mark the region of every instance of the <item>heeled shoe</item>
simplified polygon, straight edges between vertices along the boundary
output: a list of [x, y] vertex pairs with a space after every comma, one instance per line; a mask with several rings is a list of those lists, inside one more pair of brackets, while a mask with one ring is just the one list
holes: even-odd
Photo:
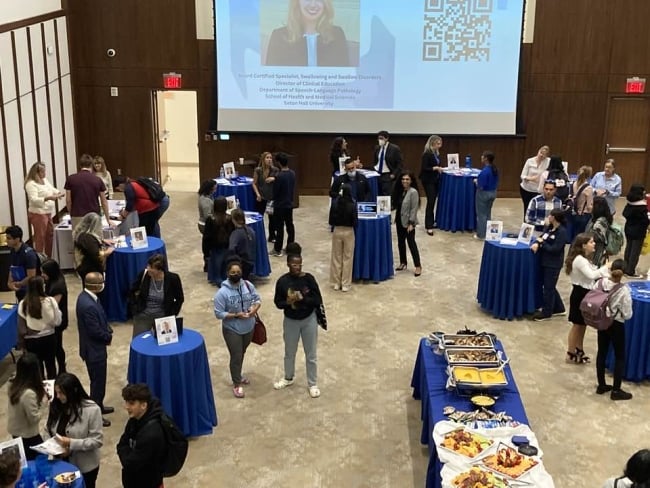
[[580, 349], [576, 347], [575, 352], [575, 356], [576, 354], [577, 358], [576, 362], [579, 364], [586, 364], [591, 362], [590, 357], [586, 356], [584, 350]]
[[407, 264], [401, 263], [397, 268], [396, 266], [395, 271], [402, 271], [406, 269], [407, 268]]
[[429, 229], [426, 231], [429, 236], [433, 236], [434, 235], [434, 231], [433, 229]]
[[566, 351], [567, 357], [565, 358], [565, 362], [570, 363], [578, 363], [578, 358], [576, 354], [570, 351]]
[[421, 267], [418, 267], [415, 269], [414, 276], [417, 277], [421, 276], [422, 271]]

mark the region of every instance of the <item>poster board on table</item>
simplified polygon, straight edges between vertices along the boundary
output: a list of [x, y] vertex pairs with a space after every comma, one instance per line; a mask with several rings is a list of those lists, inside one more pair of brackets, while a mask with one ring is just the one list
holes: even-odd
[[534, 234], [534, 226], [526, 223], [522, 223], [518, 236], [517, 242], [519, 242], [526, 245], [530, 245], [530, 242]]
[[131, 248], [136, 249], [144, 248], [148, 247], [148, 240], [146, 231], [146, 227], [136, 227], [131, 229], [130, 228], [131, 243]]
[[346, 170], [345, 169], [345, 164], [348, 159], [351, 159], [347, 156], [342, 156], [338, 158], [339, 166], [339, 174], [341, 175], [345, 174]]
[[451, 170], [458, 170], [459, 168], [459, 156], [458, 152], [453, 154], [448, 154], [447, 157], [447, 168]]
[[377, 196], [377, 215], [391, 215], [391, 196]]
[[227, 213], [230, 213], [233, 209], [238, 208], [237, 205], [237, 199], [235, 195], [230, 195], [225, 197], [227, 202]]
[[228, 162], [223, 164], [224, 174], [225, 178], [230, 180], [231, 179], [235, 177], [235, 167], [234, 162]]
[[12, 453], [20, 459], [22, 469], [28, 466], [23, 444], [21, 436], [17, 438], [0, 443], [0, 454], [8, 453]]
[[486, 241], [495, 241], [500, 242], [503, 230], [503, 221], [498, 221], [488, 220], [486, 227]]
[[168, 316], [156, 319], [155, 320], [155, 326], [156, 338], [159, 346], [176, 343], [179, 341], [178, 329], [175, 316]]

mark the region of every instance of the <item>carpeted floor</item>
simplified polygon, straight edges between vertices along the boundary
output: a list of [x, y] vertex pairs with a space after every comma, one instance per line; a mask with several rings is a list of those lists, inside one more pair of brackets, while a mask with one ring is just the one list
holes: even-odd
[[[498, 321], [480, 311], [475, 296], [482, 244], [469, 234], [440, 232], [429, 238], [420, 225], [417, 236], [423, 263], [423, 275], [415, 279], [411, 268], [380, 284], [356, 284], [350, 293], [334, 292], [328, 285], [331, 236], [326, 225], [328, 200], [324, 197], [301, 197], [301, 207], [295, 211], [297, 239], [304, 247], [304, 269], [314, 274], [320, 283], [328, 312], [330, 330], [319, 337], [319, 400], [308, 397], [302, 352], [298, 353], [296, 383], [284, 391], [274, 391], [271, 384], [282, 375], [283, 348], [281, 327], [282, 315], [272, 303], [275, 280], [286, 271], [286, 259], [271, 257], [273, 273], [270, 279], [256, 283], [264, 303], [260, 312], [267, 325], [270, 341], [262, 347], [251, 345], [243, 367], [251, 381], [244, 400], [234, 398], [229, 384], [228, 355], [217, 320], [212, 311], [213, 289], [202, 274], [199, 234], [196, 228], [196, 193], [172, 192], [172, 206], [161, 222], [171, 269], [181, 275], [185, 291], [185, 326], [201, 331], [207, 343], [219, 423], [213, 434], [192, 440], [189, 458], [180, 476], [166, 481], [166, 488], [183, 487], [267, 488], [272, 487], [402, 488], [423, 487], [428, 459], [427, 447], [420, 445], [420, 402], [413, 399], [410, 383], [419, 338], [434, 330], [455, 331], [465, 326], [496, 333], [506, 346], [531, 424], [545, 453], [544, 461], [558, 488], [599, 487], [608, 476], [620, 473], [628, 457], [639, 448], [647, 446], [650, 425], [644, 418], [650, 404], [649, 384], [623, 386], [636, 396], [630, 402], [616, 402], [594, 393], [596, 383], [594, 365], [564, 364], [568, 326], [564, 316], [539, 324], [528, 320]], [[104, 488], [119, 487], [120, 464], [114, 449], [127, 417], [122, 407], [120, 392], [125, 383], [131, 324], [114, 324], [115, 336], [109, 351], [109, 386], [105, 403], [116, 407], [112, 426], [105, 429], [98, 486]], [[88, 378], [79, 356], [74, 311], [64, 339], [71, 372], [76, 372], [87, 386]], [[522, 204], [516, 199], [497, 199], [492, 216], [505, 221], [506, 230], [519, 228]], [[9, 356], [0, 362], [0, 398], [7, 398], [6, 378], [14, 371]], [[78, 278], [68, 274], [72, 310], [80, 288]], [[0, 439], [6, 436], [6, 400], [0, 401]], [[568, 307], [569, 283], [563, 273], [558, 287]], [[595, 334], [589, 330], [586, 343], [587, 354], [595, 355]], [[639, 265], [642, 271], [650, 264], [646, 256]]]

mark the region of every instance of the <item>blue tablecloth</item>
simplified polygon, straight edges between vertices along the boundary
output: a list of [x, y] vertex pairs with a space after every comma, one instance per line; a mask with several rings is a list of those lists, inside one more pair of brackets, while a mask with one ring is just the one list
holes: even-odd
[[217, 417], [206, 347], [202, 335], [192, 329], [184, 329], [178, 343], [158, 346], [156, 339], [149, 333], [140, 334], [132, 340], [128, 368], [128, 382], [133, 383], [141, 382], [147, 384], [155, 395], [159, 398], [167, 414], [171, 416], [185, 435], [192, 437], [211, 434], [217, 423]]
[[[630, 287], [633, 301], [633, 317], [625, 323], [626, 361], [624, 379], [630, 381], [639, 382], [650, 378], [650, 281], [635, 281], [627, 283]], [[614, 365], [614, 356], [611, 346], [607, 360], [607, 367], [611, 370]]]
[[256, 276], [263, 277], [269, 276], [271, 272], [271, 268], [268, 254], [267, 243], [264, 224], [264, 216], [256, 212], [249, 212], [245, 212], [247, 223], [247, 225], [251, 227], [255, 233], [256, 239], [256, 257], [253, 272]]
[[[62, 473], [71, 472], [75, 472], [79, 471], [79, 468], [67, 462], [59, 460], [54, 460], [47, 463], [51, 465], [51, 477], [53, 478], [57, 475]], [[85, 483], [83, 477], [80, 477], [71, 484], [66, 486], [66, 488], [85, 488]], [[28, 461], [29, 468], [35, 473], [36, 467], [36, 461]], [[55, 482], [54, 486], [61, 486]]]
[[464, 174], [460, 174], [445, 172], [441, 172], [440, 187], [436, 208], [436, 222], [439, 229], [452, 232], [461, 231], [474, 231], [476, 228], [476, 221], [475, 198], [476, 187], [473, 181], [478, 175], [478, 170], [474, 170], [470, 173]]
[[217, 186], [216, 191], [212, 197], [223, 196], [225, 197], [235, 195], [239, 201], [240, 209], [247, 211], [255, 211], [256, 198], [252, 187], [253, 179], [249, 177], [240, 176], [232, 180], [227, 184], [218, 183], [220, 182], [216, 178]]
[[[363, 170], [357, 170], [365, 176], [369, 184], [370, 190], [370, 194], [368, 198], [368, 201], [376, 202], [379, 191], [379, 175], [376, 171], [372, 170]], [[338, 177], [341, 173], [338, 171], [334, 173], [334, 178]]]
[[17, 304], [11, 304], [13, 309], [4, 309], [0, 307], [0, 360], [10, 353], [12, 349], [17, 343]]
[[108, 258], [106, 264], [106, 282], [104, 292], [99, 294], [99, 298], [106, 312], [109, 321], [125, 322], [128, 318], [127, 295], [139, 272], [146, 268], [149, 257], [156, 254], [166, 255], [165, 243], [159, 238], [148, 236], [148, 247], [136, 249], [130, 248], [130, 238], [127, 238], [127, 247], [117, 248]]
[[353, 280], [370, 280], [377, 282], [391, 278], [394, 274], [394, 268], [392, 250], [391, 224], [389, 215], [367, 218], [359, 218], [355, 234], [355, 242], [353, 272]]
[[[447, 375], [446, 371], [447, 363], [443, 355], [436, 355], [426, 343], [426, 339], [421, 339], [419, 346], [411, 384], [414, 398], [422, 400], [421, 417], [423, 424], [421, 434], [421, 443], [428, 445], [430, 459], [427, 471], [426, 488], [441, 488], [441, 481], [440, 472], [442, 468], [432, 436], [433, 429], [436, 423], [443, 420], [447, 420], [443, 413], [443, 407], [452, 406], [461, 411], [471, 411], [475, 409], [468, 398], [461, 397], [454, 391], [446, 390]], [[510, 367], [506, 366], [505, 371], [509, 384], [500, 394], [495, 406], [495, 411], [505, 411], [517, 421], [528, 425], [528, 419]], [[503, 350], [502, 344], [498, 341], [497, 349]]]
[[541, 278], [538, 268], [538, 255], [533, 253], [525, 244], [508, 245], [493, 241], [485, 241], [484, 245], [478, 282], [477, 299], [482, 309], [492, 314], [495, 318], [511, 320], [533, 312], [542, 305]]

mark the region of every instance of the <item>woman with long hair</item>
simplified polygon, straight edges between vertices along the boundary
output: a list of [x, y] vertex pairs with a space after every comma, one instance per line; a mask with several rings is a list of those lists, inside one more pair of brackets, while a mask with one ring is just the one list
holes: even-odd
[[113, 191], [113, 186], [111, 174], [107, 169], [105, 161], [102, 156], [97, 155], [93, 159], [93, 173], [102, 180], [106, 188], [106, 195], [108, 199], [112, 199], [114, 190]]
[[406, 242], [408, 242], [408, 246], [415, 266], [414, 276], [421, 276], [421, 265], [419, 252], [415, 238], [415, 229], [418, 223], [417, 213], [419, 208], [420, 201], [417, 181], [412, 171], [406, 169], [401, 175], [401, 185], [395, 185], [392, 201], [393, 201], [396, 209], [396, 214], [395, 219], [398, 241], [398, 248], [400, 263], [395, 271], [401, 271], [407, 268]]
[[203, 237], [204, 247], [209, 251], [208, 270], [208, 282], [214, 285], [220, 286], [225, 279], [225, 272], [224, 259], [229, 246], [230, 235], [234, 228], [230, 216], [226, 213], [227, 207], [227, 202], [226, 198], [222, 196], [218, 196], [214, 201], [212, 215], [207, 218]]
[[[614, 321], [608, 329], [598, 331], [598, 348], [596, 366], [598, 385], [596, 393], [601, 394], [611, 391], [610, 398], [614, 400], [628, 400], [632, 398], [632, 394], [621, 389], [622, 380], [625, 369], [625, 331], [624, 322], [632, 317], [633, 313], [631, 296], [629, 287], [624, 284], [614, 291], [614, 287], [621, 283], [624, 272], [625, 262], [621, 259], [617, 259], [612, 263], [609, 278], [602, 278], [600, 282], [604, 291], [611, 292], [609, 296], [608, 307]], [[613, 373], [613, 385], [607, 385], [605, 378], [606, 358], [611, 344], [614, 350], [615, 362]]]
[[[213, 195], [216, 189], [217, 184], [215, 180], [210, 179], [202, 182], [198, 191], [198, 214], [199, 212], [198, 229], [202, 236], [203, 235], [206, 221], [212, 214], [214, 205]], [[203, 266], [203, 271], [207, 273], [209, 254], [209, 250], [204, 246], [205, 240], [202, 238], [202, 248], [204, 265]]]
[[484, 165], [476, 180], [477, 191], [476, 192], [475, 203], [477, 219], [477, 227], [475, 237], [479, 239], [485, 239], [487, 222], [492, 218], [491, 213], [492, 207], [496, 197], [496, 192], [499, 180], [499, 175], [498, 170], [494, 162], [494, 153], [490, 151], [484, 151], [481, 156], [481, 160]]
[[597, 266], [603, 265], [606, 261], [608, 256], [606, 251], [607, 239], [607, 234], [609, 229], [613, 222], [613, 218], [608, 204], [604, 197], [593, 197], [592, 216], [586, 227], [586, 232], [592, 232], [596, 245], [595, 251], [592, 257], [592, 262]]
[[62, 316], [61, 324], [55, 328], [56, 346], [56, 350], [55, 355], [58, 368], [58, 374], [66, 371], [66, 355], [63, 346], [63, 331], [67, 329], [68, 325], [68, 294], [67, 285], [63, 274], [57, 261], [49, 259], [41, 264], [41, 275], [45, 282], [45, 293], [56, 301]]
[[330, 162], [332, 166], [332, 175], [340, 170], [340, 158], [345, 158], [346, 160], [349, 156], [347, 152], [347, 146], [348, 144], [344, 136], [337, 136], [333, 141], [330, 148], [329, 157]]
[[[256, 196], [255, 208], [257, 212], [263, 216], [266, 212], [267, 204], [273, 200], [273, 185], [278, 169], [274, 166], [272, 153], [268, 152], [262, 152], [259, 163], [254, 172], [252, 187]], [[269, 214], [268, 233], [268, 242], [275, 242], [275, 228], [272, 214]]]
[[641, 276], [637, 274], [636, 269], [643, 244], [650, 222], [648, 218], [646, 199], [646, 193], [644, 185], [637, 183], [632, 185], [627, 195], [627, 203], [623, 211], [623, 216], [626, 220], [624, 230], [626, 241], [624, 256], [626, 266], [624, 271], [626, 275], [636, 278]]
[[340, 27], [333, 25], [334, 11], [332, 0], [289, 0], [287, 26], [274, 30], [271, 35], [264, 64], [269, 66], [350, 66], [346, 35]]
[[539, 195], [539, 187], [541, 174], [546, 170], [549, 163], [549, 155], [550, 151], [549, 146], [543, 145], [538, 150], [536, 155], [526, 160], [520, 175], [520, 192], [523, 204], [524, 220], [526, 217], [526, 213], [530, 202], [535, 196]]
[[45, 290], [45, 282], [41, 276], [30, 277], [27, 283], [27, 293], [24, 299], [18, 304], [18, 313], [20, 320], [24, 322], [24, 328], [19, 325], [19, 343], [23, 342], [26, 350], [33, 353], [38, 357], [42, 374], [44, 373], [42, 365], [44, 363], [48, 379], [54, 379], [56, 375], [56, 365], [55, 361], [56, 343], [55, 328], [61, 324], [62, 314], [55, 299], [46, 295]]
[[103, 230], [101, 217], [97, 214], [92, 212], [85, 215], [79, 223], [73, 230], [72, 235], [75, 248], [75, 261], [77, 265], [76, 270], [82, 281], [82, 286], [85, 286], [85, 276], [91, 272], [96, 272], [103, 273], [105, 270], [105, 263], [107, 258], [114, 250], [111, 244], [103, 239]]
[[7, 413], [7, 430], [13, 438], [22, 437], [25, 453], [28, 460], [34, 459], [38, 453], [29, 447], [40, 444], [43, 440], [39, 432], [40, 408], [46, 396], [40, 369], [40, 361], [34, 353], [26, 352], [16, 361], [16, 374], [10, 381], [8, 392], [9, 398]]
[[86, 488], [95, 488], [100, 462], [100, 449], [103, 444], [103, 431], [101, 411], [99, 406], [91, 400], [77, 376], [69, 373], [63, 373], [57, 377], [54, 386], [55, 397], [51, 402], [46, 427], [46, 433], [49, 437], [53, 437], [65, 450], [63, 458], [78, 467], [83, 476]]
[[330, 268], [330, 282], [334, 289], [347, 292], [351, 289], [355, 240], [355, 229], [357, 225], [357, 210], [355, 201], [352, 197], [350, 184], [342, 184], [341, 189], [341, 194], [330, 207], [329, 224], [333, 229]]
[[28, 219], [33, 229], [33, 247], [35, 251], [51, 257], [52, 253], [54, 227], [52, 217], [55, 210], [55, 202], [66, 194], [59, 191], [51, 184], [45, 176], [46, 170], [46, 165], [42, 162], [36, 162], [31, 167], [25, 179], [24, 186], [27, 195], [28, 205]]
[[442, 146], [443, 142], [441, 137], [437, 135], [431, 135], [426, 142], [421, 159], [421, 171], [419, 177], [423, 185], [425, 193], [427, 197], [427, 203], [425, 211], [425, 227], [427, 234], [431, 236], [434, 234], [435, 220], [435, 205], [437, 198], [439, 189], [440, 175], [442, 169], [439, 150]]
[[256, 258], [256, 236], [254, 230], [247, 225], [245, 219], [245, 212], [237, 208], [232, 210], [231, 217], [234, 229], [230, 235], [229, 242], [229, 251], [238, 256], [241, 262], [243, 278], [247, 280], [253, 270]]
[[641, 449], [631, 456], [628, 460], [622, 477], [612, 478], [608, 479], [602, 488], [650, 488], [650, 449]]
[[578, 173], [577, 180], [573, 183], [572, 192], [574, 202], [573, 207], [570, 239], [572, 240], [577, 235], [585, 231], [587, 224], [591, 219], [594, 193], [593, 188], [590, 183], [591, 176], [593, 171], [591, 166], [581, 166]]
[[578, 364], [590, 363], [590, 358], [585, 355], [583, 342], [586, 329], [585, 321], [580, 308], [580, 304], [588, 292], [593, 289], [597, 280], [608, 275], [609, 271], [608, 266], [596, 267], [592, 262], [591, 257], [595, 251], [596, 244], [591, 233], [581, 233], [576, 238], [570, 248], [565, 261], [565, 272], [570, 278], [572, 285], [572, 291], [570, 297], [569, 322], [573, 323], [568, 335], [567, 362], [574, 362]]

